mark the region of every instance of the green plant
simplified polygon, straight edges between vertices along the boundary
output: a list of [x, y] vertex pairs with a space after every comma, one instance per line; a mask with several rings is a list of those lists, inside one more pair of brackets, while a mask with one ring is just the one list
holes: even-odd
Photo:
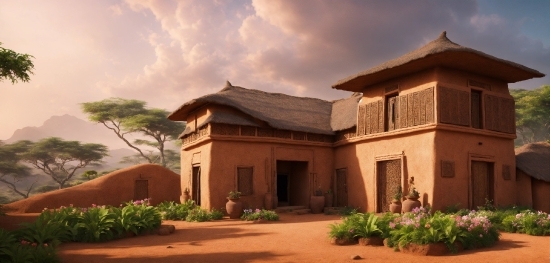
[[75, 226], [78, 232], [77, 236], [77, 240], [85, 242], [91, 242], [106, 241], [114, 238], [113, 230], [115, 226], [116, 217], [116, 213], [111, 213], [108, 209], [101, 207], [92, 207], [87, 209], [81, 214], [79, 222]]
[[444, 207], [444, 209], [443, 211], [447, 214], [455, 214], [459, 212], [460, 210], [460, 203], [458, 203]]
[[409, 192], [407, 196], [409, 198], [419, 198], [420, 196], [419, 192], [417, 191], [415, 187], [411, 187]]
[[396, 190], [395, 195], [394, 193], [393, 199], [397, 201], [401, 201], [402, 199], [402, 189], [401, 185], [399, 185]]
[[210, 212], [210, 219], [213, 220], [219, 220], [223, 219], [224, 214], [223, 213], [222, 211], [212, 208]]
[[162, 214], [162, 219], [167, 220], [184, 220], [187, 218], [189, 211], [195, 207], [195, 204], [193, 200], [188, 200], [181, 204], [177, 204], [172, 201], [168, 202], [164, 202], [160, 203], [157, 207], [158, 211]]
[[208, 221], [211, 219], [210, 215], [206, 209], [203, 209], [199, 207], [195, 207], [194, 209], [190, 210], [189, 211], [188, 215], [185, 220], [188, 222], [203, 222]]
[[349, 224], [344, 220], [342, 223], [338, 223], [330, 224], [329, 226], [330, 230], [328, 234], [329, 237], [332, 238], [346, 240], [353, 240], [353, 236], [355, 235], [353, 227], [352, 229]]
[[[355, 231], [354, 237], [367, 238], [374, 236], [382, 236], [382, 230], [378, 226], [378, 216], [372, 213], [367, 213], [365, 214], [361, 213], [357, 213], [350, 216], [348, 219], [353, 221], [353, 228]], [[356, 216], [357, 219], [353, 220]]]
[[254, 209], [256, 210], [248, 209], [244, 209], [243, 214], [240, 218], [247, 221], [252, 221], [261, 219], [271, 221], [275, 221], [279, 220], [279, 215], [274, 211], [262, 209]]
[[241, 194], [242, 193], [236, 190], [233, 190], [229, 192], [228, 197], [230, 199], [236, 199], [240, 198]]
[[505, 218], [502, 223], [504, 230], [508, 232], [515, 232], [538, 236], [550, 235], [550, 214], [540, 211], [536, 212], [529, 210], [527, 210], [522, 212], [515, 215], [510, 215]]
[[344, 206], [339, 210], [339, 214], [343, 216], [348, 216], [357, 213], [358, 209], [353, 207], [348, 206]]

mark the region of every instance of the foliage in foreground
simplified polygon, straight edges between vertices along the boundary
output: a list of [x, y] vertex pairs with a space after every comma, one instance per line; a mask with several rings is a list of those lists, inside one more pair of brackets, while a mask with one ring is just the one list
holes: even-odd
[[279, 215], [274, 211], [262, 209], [254, 209], [256, 210], [250, 209], [244, 209], [243, 214], [241, 217], [242, 220], [249, 221], [261, 220], [274, 221], [278, 221], [279, 219]]
[[356, 213], [344, 218], [342, 222], [329, 225], [330, 230], [329, 237], [334, 238], [351, 240], [355, 238], [377, 236], [387, 238], [387, 242], [388, 246], [397, 248], [401, 246], [405, 246], [412, 243], [421, 245], [440, 242], [445, 243], [450, 249], [455, 249], [454, 242], [460, 242], [466, 249], [491, 246], [499, 239], [499, 234], [497, 228], [493, 226], [487, 217], [481, 213], [473, 211], [466, 215], [444, 214], [438, 211], [432, 215], [428, 208], [417, 208], [411, 212], [400, 215], [388, 213], [380, 217], [371, 213]]
[[162, 216], [162, 219], [167, 220], [184, 220], [188, 222], [203, 222], [213, 220], [219, 220], [223, 218], [223, 212], [213, 209], [210, 211], [203, 209], [199, 206], [196, 206], [193, 200], [189, 200], [181, 204], [177, 204], [172, 201], [168, 202], [166, 201], [161, 203], [156, 207]]

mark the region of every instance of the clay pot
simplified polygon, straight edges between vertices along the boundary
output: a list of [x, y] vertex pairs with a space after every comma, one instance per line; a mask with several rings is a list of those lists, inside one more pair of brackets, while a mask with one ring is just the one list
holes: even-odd
[[384, 240], [382, 237], [376, 236], [370, 236], [372, 237], [363, 238], [359, 238], [359, 244], [363, 246], [383, 246], [384, 244]]
[[402, 206], [401, 202], [397, 200], [393, 200], [389, 207], [390, 212], [393, 213], [401, 213], [402, 207]]
[[333, 195], [332, 193], [329, 193], [325, 194], [325, 207], [333, 207]]
[[310, 205], [311, 213], [315, 214], [320, 213], [322, 213], [325, 205], [325, 197], [323, 196], [311, 196], [310, 203]]
[[242, 202], [238, 199], [231, 199], [227, 198], [228, 200], [228, 202], [226, 204], [226, 211], [228, 214], [230, 219], [240, 219], [243, 213], [243, 207]]
[[421, 203], [418, 199], [418, 197], [407, 197], [407, 200], [403, 201], [402, 206], [402, 212], [411, 212], [414, 208], [421, 207]]

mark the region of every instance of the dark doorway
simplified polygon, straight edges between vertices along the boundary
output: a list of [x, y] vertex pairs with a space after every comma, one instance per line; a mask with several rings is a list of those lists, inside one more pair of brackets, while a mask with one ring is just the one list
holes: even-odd
[[200, 177], [201, 171], [200, 166], [193, 166], [192, 169], [192, 188], [191, 197], [195, 204], [199, 206], [201, 205], [201, 190]]
[[347, 170], [348, 169], [345, 168], [341, 169], [337, 169], [336, 172], [336, 206], [339, 207], [344, 207], [348, 205], [348, 199], [347, 178]]
[[381, 161], [377, 163], [377, 172], [378, 176], [377, 181], [377, 213], [388, 212], [393, 196], [402, 184], [401, 179], [401, 159], [394, 159], [396, 160]]
[[471, 209], [477, 209], [478, 206], [484, 206], [486, 203], [486, 201], [494, 202], [494, 182], [493, 167], [493, 163], [489, 162], [477, 161], [472, 161], [471, 166], [472, 186], [471, 184], [472, 194], [472, 204]]
[[310, 193], [309, 194], [308, 166], [308, 162], [298, 161], [281, 161], [277, 160], [277, 171], [276, 188], [278, 206], [308, 206]]
[[134, 196], [134, 200], [142, 200], [148, 198], [148, 180], [137, 180], [135, 181]]
[[278, 202], [279, 206], [288, 206], [289, 204], [289, 195], [288, 197], [289, 191], [289, 186], [288, 175], [286, 174], [277, 174], [277, 190]]

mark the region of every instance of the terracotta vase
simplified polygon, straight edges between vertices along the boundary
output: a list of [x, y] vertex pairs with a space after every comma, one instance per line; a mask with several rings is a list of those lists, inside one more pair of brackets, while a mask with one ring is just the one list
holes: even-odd
[[323, 196], [311, 196], [310, 203], [310, 205], [311, 213], [315, 214], [320, 213], [322, 213], [325, 205], [325, 197]]
[[421, 207], [421, 203], [418, 199], [418, 197], [408, 197], [407, 195], [407, 200], [403, 201], [402, 206], [402, 212], [411, 212], [414, 208]]
[[401, 202], [397, 200], [393, 200], [389, 207], [390, 212], [393, 213], [401, 213], [402, 207], [402, 206]]
[[238, 199], [229, 199], [228, 197], [228, 201], [226, 204], [226, 211], [228, 214], [230, 219], [238, 219], [242, 216], [243, 212], [243, 207], [242, 202]]
[[325, 207], [333, 207], [333, 195], [332, 193], [329, 193], [325, 194]]

